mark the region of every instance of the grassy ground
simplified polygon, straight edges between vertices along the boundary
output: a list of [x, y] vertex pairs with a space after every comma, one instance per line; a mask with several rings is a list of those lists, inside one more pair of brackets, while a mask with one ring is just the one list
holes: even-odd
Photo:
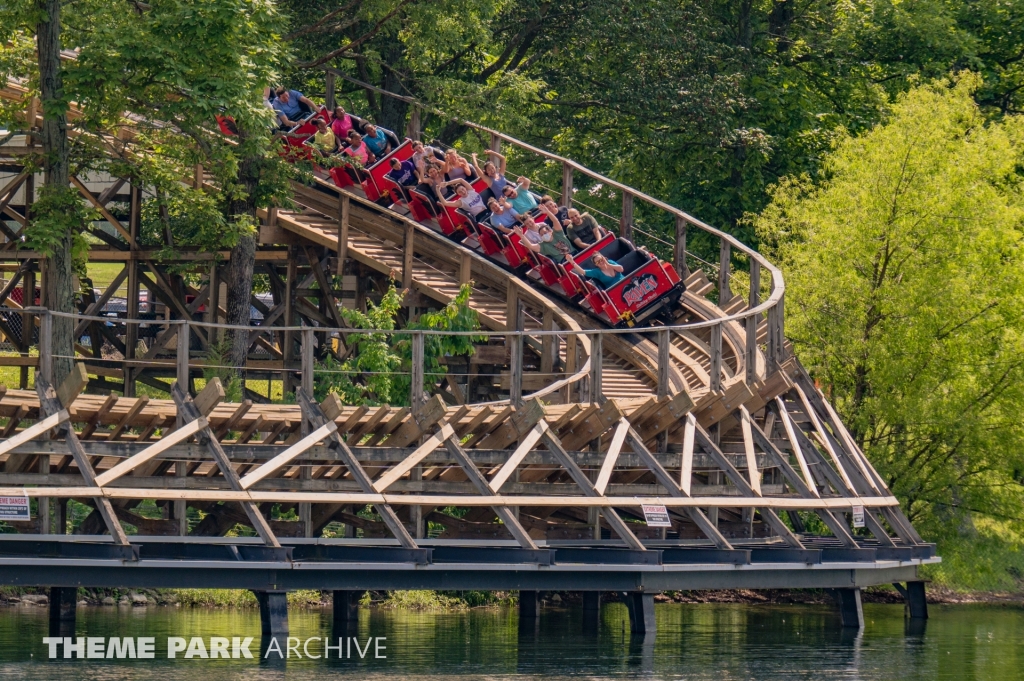
[[[94, 287], [104, 291], [123, 268], [123, 264], [119, 263], [89, 263], [87, 267], [88, 276], [92, 279]], [[127, 279], [121, 286], [118, 291], [117, 296], [124, 297], [127, 293]]]

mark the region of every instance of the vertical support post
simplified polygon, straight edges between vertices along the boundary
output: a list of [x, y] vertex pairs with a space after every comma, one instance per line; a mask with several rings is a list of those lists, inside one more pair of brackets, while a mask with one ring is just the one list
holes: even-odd
[[[511, 317], [508, 321], [512, 331], [516, 332], [505, 337], [510, 353], [510, 381], [509, 388], [510, 404], [514, 407], [518, 408], [522, 406], [522, 390], [523, 354], [524, 342], [521, 332], [524, 327], [524, 308], [521, 300], [516, 293], [515, 298], [508, 301], [511, 308]], [[514, 291], [510, 286], [509, 292]]]
[[[40, 526], [40, 533], [45, 534], [52, 534], [50, 507], [50, 498], [46, 497], [39, 497], [37, 500], [37, 510]], [[50, 455], [40, 455], [37, 465], [37, 470], [40, 475], [48, 476], [50, 472]], [[45, 484], [45, 477], [42, 482]]]
[[667, 397], [670, 392], [670, 370], [671, 366], [670, 353], [671, 348], [670, 333], [668, 330], [660, 330], [657, 332], [658, 362], [658, 371], [657, 394], [657, 398]]
[[309, 396], [313, 396], [314, 386], [314, 331], [313, 327], [303, 327], [302, 332], [301, 347], [302, 351], [301, 362], [301, 385], [303, 389]]
[[591, 337], [591, 362], [590, 385], [590, 402], [599, 404], [603, 402], [602, 396], [603, 346], [603, 335], [599, 333], [594, 333]]
[[403, 288], [411, 292], [413, 280], [413, 264], [415, 227], [411, 224], [406, 223], [405, 226], [402, 280], [402, 284]]
[[588, 507], [587, 512], [588, 512], [587, 523], [590, 526], [592, 534], [592, 538], [596, 541], [601, 540], [600, 509], [596, 507]]
[[518, 326], [518, 318], [519, 302], [518, 289], [514, 280], [509, 279], [506, 293], [506, 330], [517, 330]]
[[325, 75], [325, 104], [328, 110], [333, 113], [336, 103], [336, 77], [334, 73], [328, 70]]
[[[189, 390], [190, 376], [189, 362], [190, 356], [190, 327], [187, 320], [183, 320], [179, 327], [177, 337], [176, 376], [176, 380], [186, 394]], [[180, 428], [183, 424], [181, 416], [179, 412], [177, 424]]]
[[[139, 314], [140, 282], [137, 255], [141, 218], [142, 188], [140, 184], [130, 183], [129, 223], [128, 228], [131, 239], [128, 267], [128, 280], [126, 320], [125, 357], [128, 361], [136, 359], [139, 334]], [[126, 365], [123, 370], [124, 397], [135, 397], [136, 378], [140, 370], [135, 367]]]
[[461, 286], [470, 283], [472, 276], [472, 260], [468, 251], [464, 249], [460, 249], [459, 281]]
[[[295, 326], [294, 286], [297, 278], [297, 263], [298, 253], [296, 247], [292, 246], [289, 250], [289, 256], [287, 264], [285, 282], [285, 327], [291, 327]], [[283, 392], [286, 394], [294, 391], [294, 378], [289, 366], [294, 360], [294, 331], [286, 330], [283, 335], [284, 340], [283, 355], [285, 370], [283, 376]]]
[[77, 587], [50, 587], [49, 592], [49, 632], [51, 636], [60, 636], [74, 633], [77, 607]]
[[685, 280], [689, 276], [689, 272], [686, 260], [687, 221], [678, 215], [675, 220], [675, 238], [674, 261], [674, 267], [681, 278]]
[[654, 613], [654, 594], [646, 592], [631, 592], [626, 594], [627, 607], [629, 611], [631, 635], [644, 635], [656, 632], [656, 623]]
[[[746, 345], [745, 349], [746, 383], [751, 386], [757, 381], [757, 330], [760, 314], [748, 316], [746, 322]], [[748, 306], [751, 310], [759, 304], [760, 294], [760, 263], [752, 258], [750, 265], [750, 285]]]
[[601, 592], [597, 591], [586, 591], [582, 593], [583, 613], [583, 629], [586, 631], [595, 631], [599, 628], [600, 620], [600, 610]]
[[[313, 327], [304, 327], [302, 331], [301, 344], [301, 386], [306, 395], [312, 397], [314, 393], [314, 346], [315, 340]], [[307, 538], [312, 537], [312, 525], [311, 502], [300, 502], [297, 509], [300, 522], [303, 528], [303, 536]], [[300, 480], [309, 480], [312, 476], [312, 467], [308, 465], [302, 465], [299, 470]], [[311, 427], [307, 419], [303, 417], [301, 423], [301, 433], [304, 437], [312, 431]]]
[[921, 581], [907, 582], [905, 598], [910, 619], [928, 619], [928, 614], [926, 597], [925, 582]]
[[489, 149], [496, 152], [500, 153], [502, 146], [502, 138], [495, 132], [490, 133], [490, 144]]
[[523, 361], [523, 336], [521, 332], [517, 332], [507, 337], [510, 345], [510, 390], [509, 397], [511, 406], [518, 408], [522, 406], [522, 383]]
[[861, 595], [861, 590], [858, 588], [842, 588], [835, 589], [834, 593], [839, 605], [842, 624], [844, 628], [864, 629], [864, 620]]
[[[22, 322], [20, 352], [27, 357], [32, 341], [36, 323], [31, 313], [24, 313], [21, 318]], [[22, 307], [35, 306], [36, 275], [34, 269], [29, 269], [23, 277], [22, 296]], [[20, 367], [20, 389], [28, 389], [29, 367]]]
[[[658, 374], [657, 395], [659, 399], [668, 397], [670, 393], [671, 341], [670, 331], [661, 329], [658, 333]], [[668, 428], [657, 435], [657, 447], [659, 452], [664, 453], [668, 451]]]
[[350, 199], [348, 195], [343, 193], [339, 198], [339, 221], [337, 251], [337, 263], [336, 272], [338, 276], [343, 275], [344, 265], [347, 258], [347, 246], [349, 238], [350, 204]]
[[[183, 320], [178, 329], [177, 338], [176, 371], [176, 381], [185, 394], [189, 394], [190, 378], [189, 360], [190, 356], [190, 326], [187, 320]], [[178, 521], [178, 536], [187, 536], [189, 531], [187, 517], [187, 501], [183, 499], [173, 501], [174, 518]], [[175, 477], [181, 479], [182, 485], [187, 475], [187, 462], [178, 460], [175, 464]], [[176, 409], [176, 427], [180, 429], [185, 423], [184, 417], [180, 409]]]
[[335, 627], [345, 628], [358, 621], [358, 608], [363, 592], [354, 590], [333, 590], [333, 623]]
[[562, 184], [562, 193], [560, 205], [568, 208], [572, 208], [573, 182], [573, 167], [568, 163], [563, 161]]
[[414, 140], [420, 140], [421, 134], [421, 112], [419, 107], [414, 106], [411, 108], [410, 117], [407, 126], [407, 136]]
[[[577, 372], [579, 340], [573, 331], [569, 330], [566, 336], [566, 349], [565, 372], [567, 376], [571, 376]], [[563, 392], [563, 403], [567, 404], [573, 402], [573, 395], [575, 388], [575, 383], [570, 382], [565, 385]]]
[[718, 306], [723, 309], [732, 298], [729, 279], [731, 268], [731, 245], [723, 238], [720, 244], [720, 263], [718, 285], [719, 294], [718, 299]]
[[[39, 317], [39, 372], [43, 379], [52, 384], [53, 374], [53, 358], [52, 331], [53, 321], [52, 316], [49, 310], [43, 310]], [[29, 317], [27, 328], [30, 334], [36, 323], [33, 318]], [[62, 405], [66, 407], [69, 405]]]
[[784, 310], [785, 304], [785, 293], [784, 290], [779, 299], [776, 321], [777, 334], [776, 349], [776, 355], [775, 360], [780, 366], [785, 359], [785, 314]]
[[720, 391], [722, 388], [722, 327], [720, 322], [711, 327], [710, 350], [711, 355], [710, 378], [710, 391]]
[[[128, 274], [127, 307], [125, 341], [125, 360], [135, 360], [138, 341], [138, 330], [140, 283], [137, 262], [134, 258], [134, 252], [130, 252], [127, 264]], [[128, 397], [135, 397], [135, 381], [136, 369], [127, 364], [123, 368], [123, 396]]]
[[779, 305], [777, 304], [769, 308], [767, 312], [767, 337], [766, 360], [766, 372], [769, 374], [773, 373], [778, 367], [777, 359], [778, 351], [778, 340], [777, 331], [778, 323]]
[[[210, 311], [207, 321], [215, 324], [219, 322], [220, 284], [218, 274], [218, 266], [215, 260], [210, 266], [209, 283], [210, 288], [208, 308]], [[209, 328], [209, 341], [212, 346], [218, 342], [219, 330], [213, 327]]]
[[[552, 335], [543, 335], [541, 342], [541, 358], [540, 369], [542, 374], [549, 375], [553, 372], [554, 364], [554, 358], [553, 353], [555, 346], [556, 336]], [[545, 308], [543, 313], [542, 322], [542, 331], [554, 331], [554, 314], [551, 308]], [[544, 380], [552, 380], [554, 377], [547, 376]]]
[[[174, 500], [174, 514], [178, 524], [178, 536], [188, 536], [189, 530], [187, 515], [187, 500]], [[184, 489], [185, 479], [187, 476], [187, 462], [178, 460], [175, 464], [175, 477], [181, 479], [180, 482]]]
[[634, 197], [631, 193], [624, 191], [622, 197], [622, 212], [620, 220], [620, 237], [628, 240], [632, 240], [632, 235], [634, 215]]
[[412, 352], [410, 386], [410, 404], [414, 414], [418, 412], [422, 407], [424, 403], [424, 395], [423, 391], [424, 383], [424, 335], [421, 331], [413, 332], [412, 339]]
[[532, 627], [540, 617], [540, 600], [538, 591], [519, 591], [519, 617], [520, 625], [526, 624]]
[[[39, 340], [40, 374], [44, 380], [51, 384], [53, 380], [53, 347], [52, 340], [53, 318], [49, 310], [43, 310], [39, 320], [40, 325]], [[50, 510], [49, 497], [40, 497], [37, 501], [37, 513], [40, 525], [40, 533], [47, 534], [51, 533], [50, 522]], [[50, 471], [50, 459], [49, 455], [39, 456], [38, 469], [39, 473], [48, 475]], [[30, 320], [29, 331], [34, 327], [34, 321]], [[70, 405], [62, 405], [66, 408]]]
[[285, 637], [289, 634], [287, 604], [287, 591], [255, 591], [260, 610], [261, 630], [262, 636]]
[[203, 184], [204, 170], [202, 163], [197, 163], [194, 168], [193, 188], [197, 189], [201, 189]]
[[[410, 509], [410, 518], [413, 525], [415, 539], [421, 539], [425, 537], [426, 533], [422, 506], [412, 506]], [[415, 482], [422, 482], [423, 465], [416, 465], [410, 473], [410, 481]]]

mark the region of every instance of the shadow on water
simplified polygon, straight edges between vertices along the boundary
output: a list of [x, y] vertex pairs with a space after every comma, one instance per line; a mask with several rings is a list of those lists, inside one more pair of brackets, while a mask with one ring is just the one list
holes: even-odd
[[[1018, 607], [972, 606], [933, 606], [928, 622], [906, 620], [901, 606], [866, 605], [864, 631], [844, 630], [834, 609], [822, 606], [657, 605], [657, 635], [630, 636], [626, 607], [620, 603], [606, 603], [597, 614], [578, 607], [544, 608], [540, 617], [522, 621], [514, 609], [482, 609], [448, 614], [360, 609], [357, 621], [334, 624], [330, 610], [293, 610], [289, 617], [290, 638], [280, 646], [309, 654], [284, 660], [266, 654], [268, 642], [261, 642], [259, 614], [254, 610], [105, 607], [81, 607], [75, 633], [77, 637], [146, 636], [156, 639], [156, 656], [151, 660], [47, 659], [48, 609], [29, 605], [0, 608], [0, 679], [28, 679], [156, 681], [358, 679], [544, 678], [721, 680], [728, 679], [843, 679], [919, 681], [938, 679], [1001, 681], [1020, 678], [1024, 662], [1024, 610]], [[252, 659], [168, 659], [167, 637], [253, 637]], [[329, 658], [322, 657], [326, 643], [333, 647]]]

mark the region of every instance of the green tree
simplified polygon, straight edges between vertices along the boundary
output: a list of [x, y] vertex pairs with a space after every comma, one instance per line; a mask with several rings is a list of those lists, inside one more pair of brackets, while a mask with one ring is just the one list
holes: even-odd
[[[392, 284], [378, 305], [368, 300], [366, 312], [342, 308], [342, 316], [354, 329], [371, 330], [375, 333], [349, 334], [349, 355], [342, 361], [329, 357], [317, 367], [314, 389], [317, 399], [322, 400], [330, 393], [337, 393], [345, 404], [364, 405], [409, 405], [412, 352], [410, 334], [395, 331], [402, 302], [402, 293]], [[466, 356], [473, 354], [473, 343], [481, 341], [482, 337], [471, 335], [428, 334], [424, 338], [424, 393], [433, 394], [447, 373], [447, 367], [441, 361], [443, 357]], [[469, 285], [463, 285], [456, 297], [441, 309], [426, 312], [404, 329], [461, 332], [477, 331], [480, 327], [477, 313], [468, 305], [472, 290]]]
[[909, 517], [930, 536], [949, 539], [975, 533], [975, 519], [1004, 521], [1024, 516], [1024, 432], [1019, 415], [1024, 404], [1024, 176], [1024, 118], [1009, 117], [1000, 122], [986, 122], [972, 96], [982, 79], [967, 74], [955, 82], [939, 81], [901, 95], [883, 124], [860, 136], [843, 138], [825, 161], [823, 179], [789, 178], [774, 189], [772, 203], [753, 222], [771, 257], [781, 264], [787, 283], [787, 333], [810, 372], [830, 395], [853, 434], [904, 505]]
[[[229, 322], [248, 323], [252, 265], [245, 255], [255, 249], [256, 210], [282, 198], [287, 190], [288, 167], [279, 160], [269, 129], [271, 114], [261, 103], [262, 88], [272, 80], [283, 54], [277, 30], [280, 18], [271, 0], [157, 0], [147, 3], [109, 3], [93, 0], [71, 3], [18, 1], [0, 6], [0, 78], [19, 77], [43, 101], [44, 127], [39, 133], [43, 152], [26, 163], [45, 171], [47, 179], [26, 230], [29, 243], [47, 255], [46, 302], [53, 310], [72, 311], [71, 251], [93, 218], [68, 184], [69, 175], [105, 171], [154, 190], [156, 207], [145, 211], [152, 225], [142, 227], [178, 245], [239, 250], [229, 281]], [[55, 377], [59, 381], [73, 355], [70, 324], [56, 323], [54, 330]], [[218, 133], [213, 117], [227, 110], [243, 134], [230, 140]], [[201, 190], [181, 183], [201, 161], [215, 181]], [[17, 125], [17, 113], [10, 107], [0, 113], [0, 125]], [[74, 46], [74, 58], [60, 59], [60, 46]], [[67, 120], [70, 102], [77, 103], [82, 113]], [[34, 36], [40, 47], [37, 58], [30, 48]], [[245, 313], [241, 322], [230, 314], [240, 309]]]

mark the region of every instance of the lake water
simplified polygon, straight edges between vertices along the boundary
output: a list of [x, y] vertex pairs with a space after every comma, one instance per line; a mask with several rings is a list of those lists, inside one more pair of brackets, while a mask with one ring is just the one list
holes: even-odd
[[[902, 606], [865, 604], [866, 628], [862, 634], [841, 630], [836, 612], [826, 606], [790, 605], [657, 604], [658, 635], [641, 641], [629, 637], [626, 607], [615, 602], [603, 606], [600, 630], [583, 634], [579, 608], [545, 608], [537, 629], [521, 631], [515, 609], [482, 609], [442, 614], [362, 609], [358, 626], [345, 634], [364, 648], [368, 637], [387, 637], [378, 660], [372, 647], [362, 660], [350, 649], [352, 659], [311, 660], [307, 658], [268, 662], [259, 658], [259, 616], [255, 610], [106, 607], [79, 607], [76, 636], [156, 638], [155, 660], [47, 659], [47, 608], [27, 605], [0, 608], [0, 679], [194, 681], [198, 680], [449, 679], [678, 679], [715, 681], [771, 679], [898, 679], [902, 681], [942, 679], [998, 681], [1024, 678], [1024, 609], [1018, 606], [932, 606], [924, 630], [905, 623]], [[253, 637], [253, 659], [166, 658], [168, 637]], [[290, 634], [301, 640], [332, 636], [329, 609], [293, 609], [290, 615]], [[308, 651], [317, 655], [320, 642], [312, 642]]]

